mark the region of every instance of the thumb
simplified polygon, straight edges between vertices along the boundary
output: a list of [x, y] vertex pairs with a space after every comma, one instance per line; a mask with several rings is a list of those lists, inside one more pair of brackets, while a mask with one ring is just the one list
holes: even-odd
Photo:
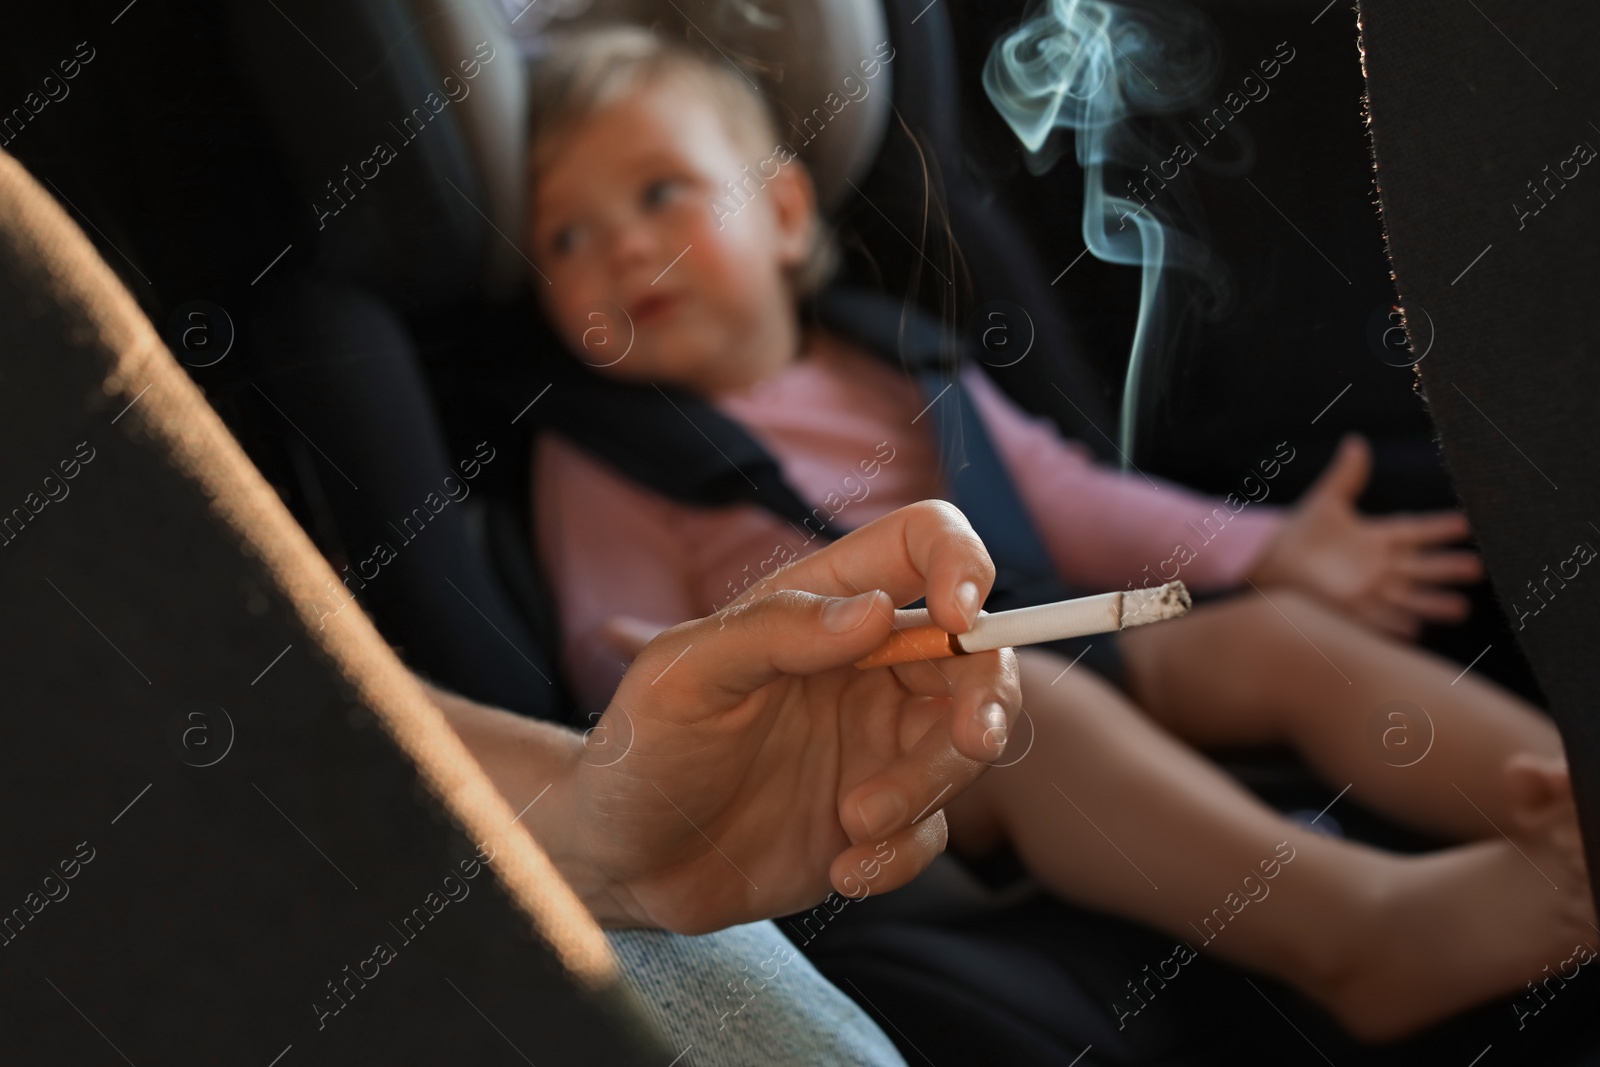
[[1366, 485], [1370, 476], [1372, 461], [1370, 446], [1362, 436], [1352, 433], [1343, 438], [1332, 460], [1307, 493], [1307, 498], [1326, 499], [1331, 498], [1353, 507]]
[[623, 682], [624, 688], [634, 684], [651, 686], [655, 706], [702, 715], [728, 709], [761, 687], [786, 674], [805, 675], [851, 665], [886, 639], [893, 626], [893, 602], [884, 591], [875, 590], [844, 599], [791, 590], [781, 590], [712, 616], [671, 628], [638, 655]]

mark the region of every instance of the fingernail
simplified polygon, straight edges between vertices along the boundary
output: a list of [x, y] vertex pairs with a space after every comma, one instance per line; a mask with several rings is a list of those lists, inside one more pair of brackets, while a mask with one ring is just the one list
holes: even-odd
[[906, 801], [899, 793], [889, 790], [870, 795], [858, 803], [858, 809], [867, 837], [876, 838], [885, 834], [903, 820], [907, 811]]
[[852, 630], [862, 624], [872, 611], [877, 591], [873, 590], [850, 598], [833, 601], [824, 608], [822, 616], [823, 625], [829, 632], [842, 633]]
[[999, 749], [1005, 745], [1007, 736], [1007, 722], [1005, 713], [1002, 707], [996, 703], [990, 703], [983, 713], [983, 720], [985, 727], [984, 739], [992, 748]]
[[973, 625], [981, 605], [979, 589], [976, 583], [968, 579], [958, 584], [955, 590], [955, 599], [957, 607], [965, 619], [969, 628]]

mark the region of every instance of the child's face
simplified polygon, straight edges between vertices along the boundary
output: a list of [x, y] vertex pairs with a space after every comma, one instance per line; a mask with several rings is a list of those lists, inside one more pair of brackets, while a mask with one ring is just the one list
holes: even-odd
[[787, 163], [761, 188], [751, 179], [743, 206], [725, 196], [724, 183], [740, 179], [745, 164], [758, 171], [747, 147], [741, 151], [712, 102], [690, 86], [670, 82], [630, 93], [593, 114], [563, 139], [560, 153], [531, 192], [533, 258], [546, 279], [533, 282], [551, 319], [571, 349], [590, 364], [617, 378], [675, 384], [707, 392], [747, 384], [772, 365], [777, 348], [795, 345], [795, 302], [785, 281], [785, 269], [804, 260], [813, 212], [810, 183], [797, 160]]

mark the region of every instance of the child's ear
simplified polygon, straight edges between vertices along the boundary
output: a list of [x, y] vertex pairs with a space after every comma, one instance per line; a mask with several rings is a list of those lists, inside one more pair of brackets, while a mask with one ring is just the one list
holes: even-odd
[[817, 214], [815, 187], [808, 169], [798, 158], [792, 158], [781, 166], [776, 176], [768, 181], [768, 191], [772, 198], [781, 261], [787, 266], [797, 266], [805, 261], [810, 251]]

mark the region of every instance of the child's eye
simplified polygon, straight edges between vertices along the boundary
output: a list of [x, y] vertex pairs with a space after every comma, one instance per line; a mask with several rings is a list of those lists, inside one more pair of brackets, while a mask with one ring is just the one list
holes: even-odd
[[659, 207], [671, 201], [681, 190], [683, 183], [677, 179], [659, 179], [649, 183], [644, 190], [643, 198], [644, 204], [648, 207]]
[[550, 247], [555, 254], [561, 255], [572, 251], [580, 245], [584, 233], [581, 228], [575, 225], [568, 225], [560, 228], [552, 236], [550, 240]]

